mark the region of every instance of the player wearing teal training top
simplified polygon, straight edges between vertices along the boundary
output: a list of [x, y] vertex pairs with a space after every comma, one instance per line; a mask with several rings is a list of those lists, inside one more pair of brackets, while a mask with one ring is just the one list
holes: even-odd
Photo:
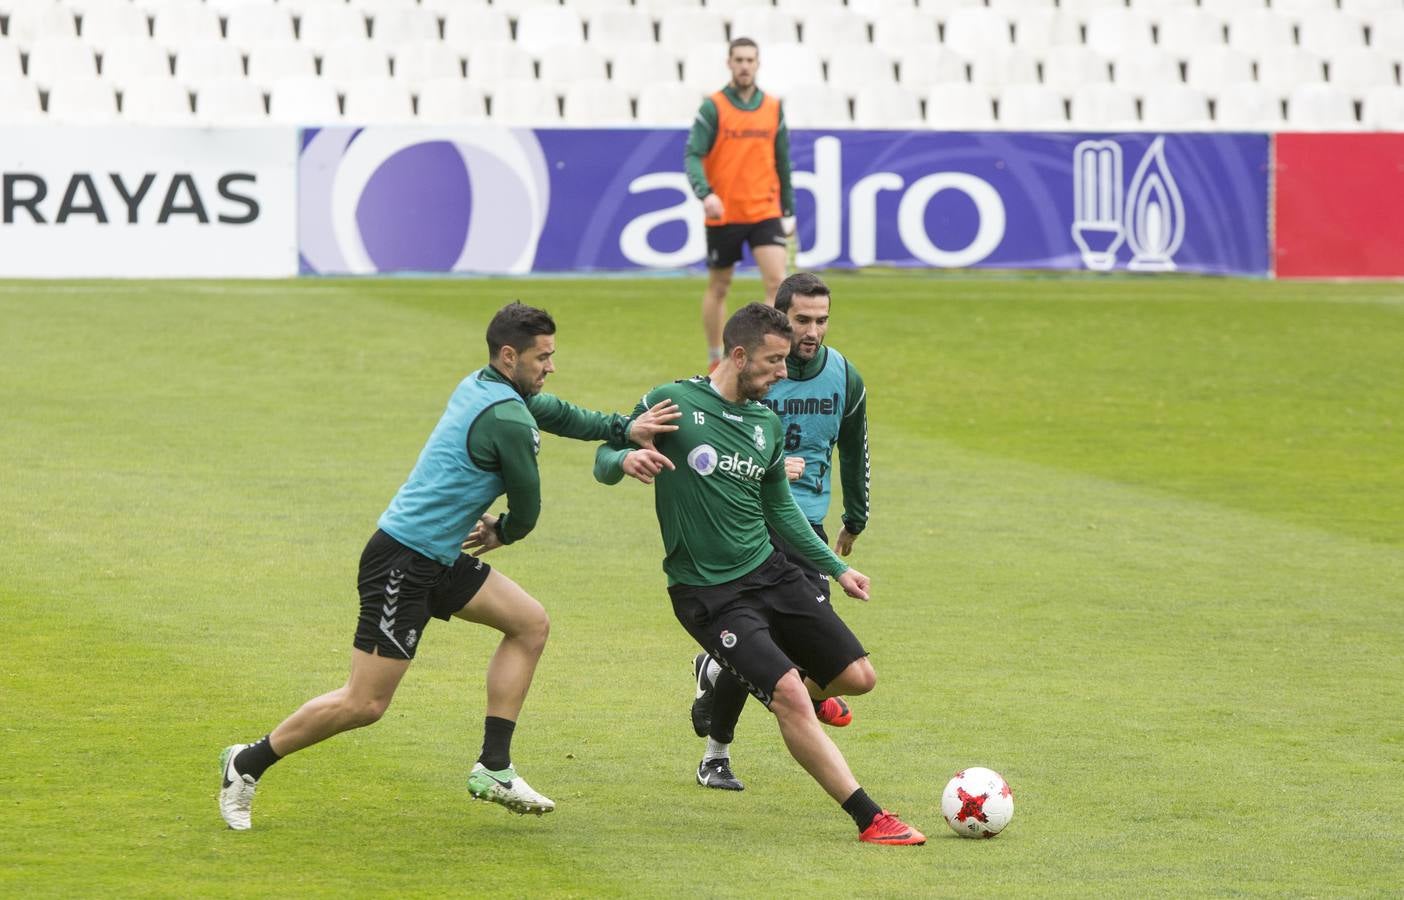
[[[359, 576], [360, 615], [354, 639], [350, 675], [344, 687], [310, 700], [259, 741], [227, 747], [221, 758], [220, 813], [236, 831], [251, 828], [251, 803], [259, 777], [280, 758], [347, 730], [371, 724], [383, 715], [412, 660], [430, 618], [458, 618], [492, 627], [504, 635], [486, 671], [487, 701], [482, 754], [468, 776], [469, 793], [519, 813], [545, 814], [555, 806], [518, 776], [509, 756], [512, 734], [550, 628], [545, 609], [518, 585], [477, 558], [483, 553], [525, 537], [535, 526], [541, 504], [536, 458], [540, 444], [539, 429], [576, 439], [648, 442], [677, 415], [660, 406], [631, 419], [583, 410], [540, 391], [553, 368], [555, 323], [545, 311], [513, 302], [499, 311], [486, 329], [490, 364], [468, 376], [456, 388], [409, 477], [392, 500], [361, 556]], [[509, 509], [499, 517], [486, 511], [505, 492]]]
[[766, 526], [774, 529], [817, 569], [836, 579], [848, 595], [867, 600], [868, 578], [842, 562], [815, 534], [794, 499], [787, 479], [781, 421], [761, 401], [776, 382], [785, 378], [792, 328], [784, 313], [754, 302], [733, 315], [723, 330], [725, 356], [712, 374], [660, 386], [649, 392], [633, 412], [641, 416], [657, 404], [672, 401], [681, 413], [677, 430], [657, 437], [654, 448], [630, 450], [615, 443], [597, 452], [595, 476], [604, 483], [616, 483], [626, 474], [655, 485], [655, 505], [665, 552], [663, 565], [675, 616], [696, 642], [772, 711], [791, 754], [854, 819], [862, 841], [891, 844], [922, 844], [923, 835], [874, 803], [859, 786], [842, 755], [816, 719], [814, 701], [842, 693], [858, 695], [872, 689], [877, 676], [860, 642], [802, 571], [771, 545]]
[[[827, 544], [824, 522], [830, 503], [833, 450], [837, 446], [842, 465], [843, 524], [834, 548], [846, 557], [867, 522], [869, 499], [866, 393], [860, 374], [838, 351], [825, 345], [830, 313], [830, 290], [818, 276], [799, 272], [784, 279], [777, 293], [775, 307], [786, 314], [793, 329], [786, 378], [772, 387], [762, 402], [779, 416], [784, 432], [785, 463], [792, 493], [816, 535]], [[695, 733], [709, 740], [697, 773], [699, 785], [728, 791], [745, 789], [731, 768], [730, 745], [747, 696], [746, 687], [702, 652], [692, 659], [695, 688], [691, 712]], [[799, 567], [826, 598], [830, 595], [827, 575], [789, 542], [772, 530], [770, 537], [777, 550]], [[834, 695], [816, 704], [816, 715], [825, 724], [843, 728], [853, 720], [845, 699]]]

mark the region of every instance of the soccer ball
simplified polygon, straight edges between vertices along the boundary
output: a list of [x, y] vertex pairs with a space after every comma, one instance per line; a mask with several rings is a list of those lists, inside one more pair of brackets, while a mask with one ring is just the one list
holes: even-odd
[[996, 771], [981, 767], [970, 767], [956, 773], [950, 780], [943, 791], [941, 804], [943, 816], [952, 829], [962, 838], [992, 838], [1007, 826], [1012, 818], [1014, 810], [1013, 793], [1006, 781]]

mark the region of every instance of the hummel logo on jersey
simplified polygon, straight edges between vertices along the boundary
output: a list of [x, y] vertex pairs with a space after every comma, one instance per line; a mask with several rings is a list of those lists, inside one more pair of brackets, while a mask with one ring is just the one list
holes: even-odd
[[821, 594], [816, 596], [815, 600], [819, 603], [825, 602], [825, 597]]
[[722, 413], [723, 418], [738, 422], [744, 422], [744, 417], [735, 414], [729, 413], [723, 410]]

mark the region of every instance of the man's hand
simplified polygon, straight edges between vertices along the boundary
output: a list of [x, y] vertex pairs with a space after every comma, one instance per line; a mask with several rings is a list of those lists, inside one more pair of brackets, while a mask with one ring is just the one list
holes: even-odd
[[720, 197], [715, 193], [711, 193], [702, 199], [705, 217], [710, 220], [718, 220], [722, 218], [724, 214], [724, 205]]
[[462, 551], [471, 552], [476, 548], [472, 555], [479, 557], [488, 552], [499, 547], [504, 546], [497, 534], [496, 525], [500, 517], [485, 513], [481, 517], [466, 540], [462, 543]]
[[785, 457], [784, 462], [787, 477], [789, 481], [796, 481], [803, 476], [805, 465], [805, 460], [801, 457]]
[[834, 549], [837, 554], [842, 557], [846, 557], [851, 553], [853, 545], [857, 535], [850, 533], [845, 526], [842, 528], [837, 536]]
[[635, 478], [645, 484], [651, 484], [655, 476], [664, 468], [672, 470], [676, 467], [665, 455], [651, 448], [644, 448], [628, 452], [622, 461], [621, 466], [624, 473]]
[[838, 583], [849, 597], [865, 601], [869, 600], [870, 579], [855, 569], [850, 568], [836, 579]]
[[681, 412], [673, 400], [663, 400], [651, 407], [631, 422], [626, 435], [629, 440], [641, 447], [652, 449], [654, 438], [661, 433], [676, 431], [678, 426], [670, 423], [681, 417]]

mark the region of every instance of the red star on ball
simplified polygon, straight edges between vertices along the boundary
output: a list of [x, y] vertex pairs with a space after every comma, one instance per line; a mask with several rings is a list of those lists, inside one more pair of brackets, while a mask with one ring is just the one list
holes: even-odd
[[962, 788], [957, 788], [957, 796], [962, 802], [962, 806], [956, 817], [957, 821], [964, 822], [968, 818], [973, 818], [982, 823], [988, 822], [988, 818], [983, 811], [983, 804], [988, 798], [988, 794], [973, 795]]

